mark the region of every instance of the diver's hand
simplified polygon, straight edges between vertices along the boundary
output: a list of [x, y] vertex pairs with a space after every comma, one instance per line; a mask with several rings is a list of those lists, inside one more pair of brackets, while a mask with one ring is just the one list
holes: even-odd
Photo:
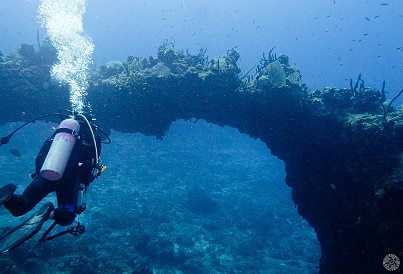
[[77, 215], [66, 206], [60, 206], [52, 211], [49, 215], [49, 219], [54, 219], [57, 224], [62, 226], [66, 226], [71, 224], [73, 223], [76, 216]]

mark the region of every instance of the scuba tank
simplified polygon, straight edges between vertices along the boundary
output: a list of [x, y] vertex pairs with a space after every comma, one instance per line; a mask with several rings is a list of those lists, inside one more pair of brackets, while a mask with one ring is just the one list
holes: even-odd
[[53, 181], [60, 180], [62, 177], [69, 159], [77, 137], [79, 132], [80, 128], [78, 121], [70, 118], [62, 121], [58, 127], [55, 133], [54, 138], [48, 153], [46, 157], [40, 172], [43, 178]]
[[[53, 140], [50, 148], [46, 156], [45, 162], [43, 164], [40, 172], [45, 179], [52, 180], [60, 180], [62, 177], [76, 140], [78, 138], [78, 134], [80, 130], [80, 126], [78, 122], [72, 118], [67, 118], [61, 122], [58, 128], [53, 135]], [[87, 123], [94, 141], [95, 155], [96, 155], [94, 167], [96, 172], [93, 176], [93, 180], [97, 179], [101, 173], [105, 171], [106, 166], [99, 164], [98, 153], [95, 137], [91, 126], [95, 127], [107, 138], [107, 142], [102, 141], [102, 143], [107, 144], [111, 143], [109, 136], [101, 129], [97, 127], [89, 121], [85, 115], [67, 110], [63, 110], [58, 113], [47, 114], [33, 119], [16, 128], [13, 132], [6, 136], [0, 138], [0, 147], [5, 144], [9, 143], [10, 138], [20, 129], [33, 122], [40, 119], [51, 116], [59, 116], [63, 119], [67, 117], [65, 112], [70, 113], [75, 116], [81, 116]], [[31, 177], [35, 176], [37, 174], [31, 174]]]

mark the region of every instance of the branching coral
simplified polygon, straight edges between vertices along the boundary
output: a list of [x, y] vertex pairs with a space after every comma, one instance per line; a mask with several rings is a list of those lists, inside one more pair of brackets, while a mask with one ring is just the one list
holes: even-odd
[[[392, 100], [387, 104], [386, 105], [385, 101], [381, 101], [381, 104], [384, 112], [383, 115], [383, 123], [386, 125], [388, 121], [387, 120], [387, 116], [390, 111], [391, 111], [393, 102], [403, 93], [403, 89], [401, 89], [399, 93], [395, 95], [396, 96], [392, 98]], [[384, 96], [383, 98], [385, 98]], [[384, 85], [383, 86], [384, 88]], [[384, 92], [383, 93], [384, 95]]]

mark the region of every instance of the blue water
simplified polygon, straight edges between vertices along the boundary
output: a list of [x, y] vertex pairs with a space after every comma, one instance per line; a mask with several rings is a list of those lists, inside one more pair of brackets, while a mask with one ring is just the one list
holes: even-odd
[[[112, 144], [103, 146], [102, 159], [109, 169], [89, 187], [88, 208], [77, 220], [87, 226], [87, 233], [75, 238], [69, 235], [41, 244], [37, 242], [41, 233], [8, 255], [0, 256], [0, 269], [14, 268], [19, 273], [130, 273], [146, 269], [159, 273], [218, 273], [317, 273], [320, 254], [320, 248], [314, 231], [297, 213], [290, 196], [290, 188], [285, 185], [284, 163], [272, 156], [262, 141], [252, 139], [229, 127], [221, 127], [201, 121], [178, 121], [173, 124], [162, 141], [136, 134], [111, 132]], [[20, 192], [30, 181], [26, 175], [33, 170], [36, 153], [55, 125], [38, 122], [19, 132], [8, 144], [0, 148], [0, 160], [2, 169], [2, 183], [16, 183]], [[5, 209], [0, 209], [1, 224], [17, 224], [26, 217], [15, 220]], [[17, 124], [7, 124], [0, 128], [2, 136], [8, 133]], [[22, 157], [13, 156], [9, 151], [12, 147], [21, 151]], [[51, 196], [49, 200], [55, 202], [55, 198]]]
[[[117, 1], [95, 0], [87, 0], [87, 8], [84, 17], [84, 28], [95, 44], [94, 61], [98, 68], [103, 64], [112, 60], [124, 61], [129, 55], [145, 57], [156, 55], [158, 47], [167, 39], [174, 41], [178, 49], [188, 50], [196, 55], [202, 47], [207, 48], [207, 55], [211, 58], [221, 56], [229, 49], [236, 47], [240, 51], [242, 68], [246, 71], [259, 62], [263, 52], [267, 52], [275, 46], [275, 52], [289, 54], [291, 63], [295, 63], [302, 72], [304, 82], [312, 89], [321, 89], [326, 86], [349, 87], [349, 78], [355, 79], [361, 72], [367, 86], [381, 88], [383, 79], [387, 82], [387, 90], [392, 98], [402, 87], [403, 55], [403, 36], [400, 30], [403, 23], [403, 6], [400, 0], [276, 0], [255, 0], [251, 1], [231, 0], [172, 0], [168, 1], [156, 0], [121, 0]], [[38, 0], [2, 0], [0, 7], [0, 49], [7, 52], [16, 48], [22, 43], [37, 45], [36, 33], [38, 28], [41, 39], [47, 34], [38, 22], [37, 13]]]
[[[318, 273], [320, 249], [314, 230], [298, 215], [291, 199], [291, 189], [285, 185], [284, 163], [273, 157], [263, 143], [241, 134], [235, 129], [208, 124], [203, 121], [179, 121], [174, 123], [162, 141], [149, 137], [112, 131], [113, 144], [103, 147], [102, 159], [109, 169], [90, 187], [88, 195], [88, 209], [77, 219], [87, 226], [87, 232], [79, 237], [65, 236], [44, 244], [37, 244], [39, 235], [8, 255], [0, 256], [0, 273], [169, 273]], [[195, 55], [204, 46], [210, 59], [221, 55], [235, 46], [241, 55], [240, 66], [245, 72], [257, 64], [262, 55], [274, 47], [277, 54], [286, 53], [302, 73], [302, 79], [309, 89], [321, 89], [325, 86], [349, 87], [349, 80], [362, 73], [365, 84], [379, 89], [385, 79], [389, 99], [402, 88], [403, 38], [400, 28], [403, 18], [403, 6], [400, 0], [317, 0], [285, 1], [263, 0], [249, 1], [179, 0], [165, 1], [157, 0], [121, 1], [87, 0], [87, 10], [84, 16], [84, 29], [95, 45], [93, 61], [96, 68], [111, 60], [125, 61], [128, 56], [155, 56], [158, 48], [166, 39], [174, 43], [177, 50], [188, 50]], [[29, 183], [28, 174], [34, 171], [34, 160], [43, 142], [53, 131], [56, 125], [38, 122], [20, 131], [9, 144], [0, 148], [1, 184], [15, 183], [20, 193]], [[0, 49], [5, 53], [11, 52], [24, 42], [37, 46], [37, 31], [41, 42], [46, 35], [37, 18], [38, 0], [2, 0], [0, 7]], [[18, 224], [27, 217], [13, 218], [5, 209], [0, 209], [1, 227]], [[0, 125], [1, 136], [5, 136], [20, 124]], [[22, 153], [21, 157], [14, 156], [9, 151], [13, 147]], [[55, 197], [51, 195], [42, 202], [55, 201]]]

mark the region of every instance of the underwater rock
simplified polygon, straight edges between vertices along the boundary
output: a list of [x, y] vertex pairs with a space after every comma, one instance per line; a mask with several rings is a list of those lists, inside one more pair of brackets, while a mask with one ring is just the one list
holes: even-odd
[[57, 51], [56, 49], [48, 38], [43, 41], [43, 42], [39, 48], [38, 51], [36, 55], [36, 64], [40, 65], [41, 64], [47, 65], [51, 65], [55, 64], [58, 60]]
[[173, 63], [178, 61], [178, 56], [174, 50], [172, 49], [167, 49], [163, 47], [160, 47], [158, 51], [158, 60], [162, 62], [166, 65], [168, 66], [172, 64]]
[[283, 54], [282, 54], [278, 56], [277, 61], [279, 61], [281, 65], [285, 66], [289, 66], [289, 57], [287, 55]]
[[20, 48], [19, 47], [18, 52], [23, 58], [30, 59], [34, 58], [36, 54], [36, 52], [33, 46], [34, 45], [22, 44]]
[[162, 63], [159, 63], [157, 64], [151, 68], [147, 69], [144, 70], [144, 74], [148, 77], [159, 77], [161, 78], [169, 76], [171, 72], [169, 67]]
[[299, 70], [292, 66], [283, 66], [284, 71], [286, 75], [287, 86], [288, 85], [295, 85], [300, 86], [302, 87], [300, 88], [307, 89], [305, 85], [305, 84], [302, 83], [302, 76]]
[[312, 94], [312, 98], [317, 98], [314, 100], [318, 100], [325, 104], [331, 111], [339, 113], [360, 113], [383, 114], [381, 95], [379, 91], [369, 88], [365, 88], [359, 91], [351, 89], [345, 88], [325, 87], [323, 91], [318, 93]]
[[227, 53], [223, 56], [217, 59], [212, 59], [211, 62], [211, 66], [213, 70], [232, 71], [232, 72], [237, 74], [241, 72], [240, 68], [239, 68], [237, 63], [240, 57], [239, 53], [233, 48], [233, 49], [227, 51]]
[[134, 57], [132, 56], [127, 60], [129, 72], [130, 71], [134, 73], [139, 72], [146, 69], [146, 68], [150, 68], [154, 66], [158, 63], [157, 60], [156, 60], [151, 57], [147, 59], [148, 58], [138, 57]]
[[262, 76], [260, 76], [257, 80], [256, 87], [259, 89], [278, 87], [278, 88], [282, 87], [286, 85], [286, 77], [285, 72], [282, 66], [278, 60], [275, 61], [271, 63], [262, 70]]
[[111, 76], [119, 74], [124, 71], [124, 66], [122, 62], [118, 61], [111, 61], [101, 66], [100, 69], [101, 74], [106, 77], [111, 77]]
[[262, 59], [261, 59], [256, 71], [255, 78], [248, 76], [249, 80], [256, 89], [260, 90], [266, 86], [269, 88], [280, 88], [287, 85], [290, 86], [298, 86], [301, 90], [306, 91], [308, 90], [306, 86], [302, 82], [302, 76], [299, 70], [295, 67], [289, 64], [289, 58], [286, 54], [282, 54], [278, 57], [272, 53], [274, 48], [269, 51], [269, 55], [267, 58], [264, 53]]
[[354, 111], [359, 112], [366, 112], [374, 114], [381, 114], [382, 112], [381, 99], [381, 95], [379, 91], [370, 88], [366, 88], [361, 91], [354, 94], [356, 95], [353, 98], [354, 105], [353, 106]]
[[353, 95], [352, 91], [349, 89], [343, 89], [331, 87], [325, 87], [323, 91], [320, 94], [322, 102], [327, 106], [333, 110], [337, 111], [344, 110], [348, 109], [352, 107], [353, 103], [351, 99]]

